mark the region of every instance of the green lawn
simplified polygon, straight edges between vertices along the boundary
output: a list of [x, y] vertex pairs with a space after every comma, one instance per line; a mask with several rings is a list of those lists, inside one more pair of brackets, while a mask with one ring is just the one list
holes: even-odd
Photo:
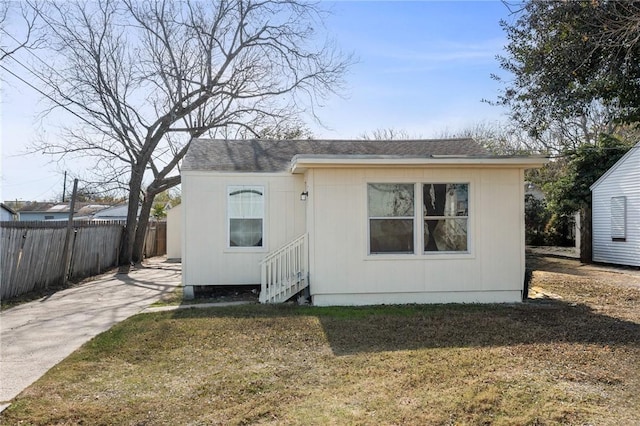
[[[612, 285], [598, 279], [591, 281], [588, 303], [579, 301], [572, 286], [567, 288], [566, 297], [559, 301], [538, 301], [515, 306], [489, 305], [388, 306], [360, 308], [323, 308], [249, 305], [212, 309], [195, 309], [135, 316], [90, 341], [20, 395], [0, 417], [0, 424], [121, 424], [125, 425], [296, 424], [475, 424], [636, 424], [640, 423], [640, 321], [636, 314], [640, 291], [631, 287], [612, 297]], [[545, 276], [534, 275], [534, 284], [546, 284], [559, 294], [573, 278], [548, 272]], [[593, 298], [602, 293], [616, 303], [615, 316], [602, 306], [594, 307]]]

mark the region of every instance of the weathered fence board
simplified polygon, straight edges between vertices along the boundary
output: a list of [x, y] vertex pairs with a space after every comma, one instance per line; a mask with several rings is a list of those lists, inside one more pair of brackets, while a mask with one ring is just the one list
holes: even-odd
[[[41, 222], [0, 222], [0, 245], [0, 299], [11, 298], [30, 291], [42, 289], [64, 283], [65, 268], [63, 264], [63, 256], [67, 221], [45, 221]], [[118, 221], [92, 222], [79, 222], [74, 222], [70, 245], [70, 261], [69, 280], [79, 280], [85, 277], [98, 274], [116, 265], [118, 261], [124, 226], [124, 222]], [[166, 223], [151, 222], [147, 230], [145, 256], [150, 257], [166, 254]]]
[[[0, 231], [1, 237], [1, 262], [0, 299], [11, 298], [30, 291], [44, 289], [51, 285], [60, 285], [64, 283], [65, 268], [62, 257], [64, 250], [66, 222], [22, 222], [2, 223]], [[100, 273], [117, 263], [122, 234], [123, 226], [114, 224], [98, 224], [74, 223], [74, 233], [72, 234], [70, 279], [76, 280]]]
[[37, 289], [45, 288], [50, 284], [56, 284], [61, 282], [63, 277], [63, 268], [61, 262], [61, 255], [64, 242], [65, 228], [31, 228], [2, 227], [2, 272], [0, 298], [10, 298]]
[[167, 226], [166, 222], [150, 222], [146, 233], [143, 251], [145, 257], [152, 257], [166, 254], [166, 242]]
[[72, 238], [70, 279], [78, 279], [92, 275], [96, 275], [108, 268], [116, 264], [119, 250], [122, 233], [122, 227], [114, 225], [100, 227], [75, 229]]

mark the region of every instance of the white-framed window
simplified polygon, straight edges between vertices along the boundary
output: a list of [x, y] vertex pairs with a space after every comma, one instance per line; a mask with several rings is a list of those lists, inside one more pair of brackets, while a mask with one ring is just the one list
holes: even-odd
[[263, 247], [264, 229], [264, 186], [246, 186], [239, 185], [227, 187], [228, 234], [228, 247]]
[[422, 187], [424, 230], [423, 248], [425, 253], [434, 252], [468, 252], [468, 205], [469, 183], [424, 183]]
[[369, 244], [368, 255], [386, 254], [398, 254], [469, 253], [469, 183], [422, 183], [367, 183], [367, 201]]
[[368, 183], [367, 188], [368, 198], [369, 254], [392, 253], [414, 253], [415, 203], [414, 184], [398, 183]]
[[624, 196], [611, 197], [611, 235], [612, 241], [626, 241], [626, 197]]

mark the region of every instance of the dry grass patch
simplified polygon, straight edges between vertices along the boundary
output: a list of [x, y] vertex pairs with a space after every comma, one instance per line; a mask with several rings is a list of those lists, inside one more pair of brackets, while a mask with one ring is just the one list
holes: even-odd
[[[507, 425], [542, 424], [632, 424], [640, 419], [639, 371], [640, 359], [640, 321], [632, 318], [618, 318], [590, 308], [560, 284], [552, 290], [563, 296], [563, 301], [541, 301], [514, 306], [493, 305], [387, 306], [360, 308], [320, 308], [252, 305], [137, 315], [92, 340], [20, 395], [0, 417], [1, 424], [189, 424], [193, 425], [230, 424], [484, 424]], [[534, 273], [536, 284], [544, 287], [554, 280], [542, 283]]]

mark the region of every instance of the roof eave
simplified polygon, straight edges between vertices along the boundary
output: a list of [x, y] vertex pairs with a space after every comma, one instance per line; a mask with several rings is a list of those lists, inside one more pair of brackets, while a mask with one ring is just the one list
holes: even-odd
[[545, 157], [485, 157], [451, 156], [409, 157], [381, 156], [332, 156], [310, 155], [295, 155], [291, 162], [290, 171], [295, 174], [302, 173], [309, 169], [316, 168], [382, 168], [417, 167], [450, 167], [467, 168], [480, 167], [503, 168], [519, 168], [523, 169], [540, 168], [550, 160]]
[[13, 215], [18, 215], [18, 212], [12, 208], [7, 205], [3, 203], [0, 203], [1, 208], [5, 209], [7, 211]]

